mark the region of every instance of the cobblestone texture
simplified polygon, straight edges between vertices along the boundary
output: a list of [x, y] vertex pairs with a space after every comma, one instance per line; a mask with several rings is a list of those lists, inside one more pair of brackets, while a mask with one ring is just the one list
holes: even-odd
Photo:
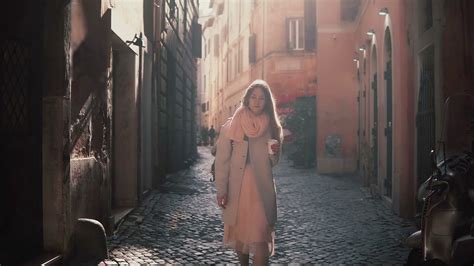
[[[347, 176], [339, 177], [316, 175], [314, 170], [304, 170], [291, 168], [288, 160], [283, 160], [275, 170], [275, 178], [277, 189], [278, 219], [276, 230], [276, 242], [275, 255], [269, 259], [272, 264], [302, 263], [321, 264], [403, 264], [408, 254], [409, 250], [401, 245], [401, 241], [416, 229], [385, 208], [379, 199], [373, 198], [357, 183], [356, 178]], [[222, 248], [223, 225], [221, 221], [220, 210], [215, 202], [215, 192], [214, 183], [209, 182], [209, 169], [213, 159], [207, 147], [199, 147], [200, 159], [188, 170], [183, 171], [170, 177], [159, 190], [153, 191], [149, 197], [123, 221], [116, 233], [108, 239], [110, 254], [109, 264], [121, 265], [160, 264], [169, 263], [178, 264], [193, 263], [198, 264], [239, 263], [233, 251]]]

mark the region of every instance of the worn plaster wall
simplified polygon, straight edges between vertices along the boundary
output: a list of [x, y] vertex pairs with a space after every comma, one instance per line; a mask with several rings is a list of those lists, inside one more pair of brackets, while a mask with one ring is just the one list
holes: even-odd
[[71, 117], [72, 123], [71, 132], [72, 144], [70, 168], [70, 175], [71, 211], [70, 222], [74, 228], [77, 218], [89, 218], [98, 220], [107, 227], [108, 223], [106, 218], [110, 213], [110, 181], [109, 170], [111, 158], [110, 151], [110, 111], [108, 107], [108, 90], [110, 79], [108, 68], [110, 57], [109, 51], [110, 43], [110, 12], [101, 13], [100, 2], [94, 2], [75, 0], [71, 2], [71, 19], [72, 29], [71, 36], [73, 63], [72, 67], [71, 96]]
[[69, 168], [70, 160], [70, 117], [71, 67], [72, 63], [70, 54], [71, 44], [70, 34], [71, 30], [71, 5], [64, 5], [62, 1], [49, 1], [46, 9], [45, 24], [43, 32], [45, 40], [45, 48], [44, 52], [47, 62], [43, 70], [44, 78], [43, 103], [43, 124], [42, 129], [43, 163], [43, 247], [45, 251], [60, 253], [66, 252], [72, 230], [70, 222], [70, 190], [69, 186], [70, 176]]
[[318, 80], [317, 125], [317, 169], [318, 173], [354, 173], [357, 167], [356, 150], [357, 132], [357, 107], [356, 103], [357, 97], [356, 74], [354, 62], [352, 61], [354, 52], [353, 50], [354, 36], [353, 30], [342, 25], [340, 15], [340, 1], [317, 0], [317, 6], [318, 44], [317, 42]]
[[[269, 83], [276, 98], [278, 103], [287, 103], [292, 101], [301, 96], [312, 96], [316, 95], [317, 87], [317, 69], [318, 61], [316, 55], [317, 48], [313, 51], [302, 50], [292, 51], [288, 49], [288, 20], [294, 18], [302, 18], [303, 23], [305, 15], [311, 16], [311, 13], [316, 14], [316, 9], [305, 12], [305, 0], [291, 1], [279, 1], [263, 1], [258, 4], [253, 12], [251, 27], [252, 32], [256, 34], [256, 51], [257, 63], [252, 66], [252, 75], [251, 80], [258, 78], [263, 78]], [[314, 36], [304, 36], [305, 40], [310, 38], [314, 38]]]
[[[360, 121], [359, 134], [360, 151], [359, 155], [359, 171], [362, 181], [385, 199], [387, 204], [396, 212], [406, 217], [412, 211], [411, 200], [413, 173], [413, 162], [414, 110], [414, 86], [410, 81], [414, 64], [413, 58], [409, 53], [411, 49], [406, 33], [407, 22], [405, 13], [406, 9], [403, 1], [396, 2], [380, 0], [378, 1], [367, 1], [361, 7], [360, 19], [356, 25], [355, 32], [355, 41], [353, 45], [354, 54], [359, 60], [359, 98], [360, 104], [359, 117]], [[392, 95], [391, 100], [392, 122], [389, 127], [387, 121], [388, 107], [389, 107], [386, 75], [387, 61], [391, 61], [391, 73]], [[390, 157], [388, 153], [388, 138], [386, 133], [388, 128], [392, 133], [392, 169], [390, 174], [388, 170], [388, 161]], [[377, 72], [377, 106], [374, 107], [374, 92], [372, 86], [373, 76]], [[377, 159], [373, 155], [374, 144], [372, 131], [375, 127], [377, 134]], [[377, 13], [383, 8], [387, 8], [389, 14], [383, 17]], [[378, 108], [377, 125], [374, 126], [374, 108]], [[372, 28], [375, 32], [375, 36], [369, 37], [366, 32]], [[391, 182], [391, 193], [388, 192], [387, 182]], [[387, 52], [387, 46], [391, 46], [391, 57]], [[377, 173], [372, 173], [372, 167], [377, 166]], [[366, 51], [358, 51], [361, 46]]]

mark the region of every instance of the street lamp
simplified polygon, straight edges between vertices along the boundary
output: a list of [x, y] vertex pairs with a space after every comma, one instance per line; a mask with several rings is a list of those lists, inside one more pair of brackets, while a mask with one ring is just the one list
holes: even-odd
[[361, 52], [362, 52], [366, 51], [365, 46], [362, 46], [357, 49]]
[[369, 30], [368, 30], [366, 34], [369, 36], [371, 36], [371, 37], [375, 35], [375, 30], [371, 29]]
[[359, 68], [359, 59], [357, 57], [353, 57], [352, 61], [353, 60], [356, 64], [356, 67]]
[[381, 9], [378, 13], [380, 16], [385, 16], [389, 14], [388, 10], [389, 9], [385, 7]]

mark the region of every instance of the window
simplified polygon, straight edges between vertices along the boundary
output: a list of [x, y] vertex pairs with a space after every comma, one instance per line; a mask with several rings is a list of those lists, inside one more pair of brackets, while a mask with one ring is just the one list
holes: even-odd
[[288, 44], [289, 50], [303, 50], [304, 48], [304, 28], [303, 19], [301, 18], [296, 18], [292, 19], [288, 19]]
[[242, 72], [243, 68], [243, 45], [244, 45], [242, 41], [241, 42], [239, 50], [239, 66], [238, 64], [239, 73]]
[[433, 7], [432, 0], [423, 0], [419, 2], [421, 12], [419, 12], [419, 16], [420, 33], [423, 33], [432, 27], [433, 23]]
[[227, 63], [228, 63], [228, 81], [231, 81], [233, 78], [233, 74], [232, 70], [233, 70], [232, 60], [233, 54], [232, 56], [232, 52], [233, 51], [229, 50], [228, 57], [229, 59]]
[[205, 113], [206, 111], [206, 103], [202, 103], [202, 108], [201, 106], [202, 110], [201, 109], [202, 113]]
[[223, 14], [224, 8], [224, 3], [222, 3], [218, 5], [217, 10], [217, 14], [218, 16]]
[[210, 38], [207, 43], [207, 54], [210, 54], [211, 44]]
[[224, 42], [227, 38], [228, 32], [228, 26], [227, 24], [222, 28], [221, 33], [222, 39]]
[[256, 36], [255, 34], [251, 34], [253, 35], [249, 36], [249, 47], [248, 45], [249, 51], [248, 50], [249, 57], [249, 63], [252, 64], [256, 62]]
[[237, 49], [235, 56], [235, 62], [234, 60], [235, 66], [235, 76], [240, 73], [239, 68], [239, 58], [238, 56], [239, 52]]
[[203, 87], [202, 91], [205, 95], [206, 91], [206, 75], [204, 75], [203, 80]]
[[214, 56], [217, 56], [215, 57], [219, 56], [219, 34], [215, 34], [217, 35], [214, 35]]

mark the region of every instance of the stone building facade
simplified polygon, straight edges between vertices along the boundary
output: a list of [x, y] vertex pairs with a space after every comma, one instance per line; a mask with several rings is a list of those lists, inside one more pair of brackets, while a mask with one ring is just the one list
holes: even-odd
[[197, 22], [197, 1], [150, 0], [130, 1], [54, 1], [10, 1], [1, 12], [0, 22], [6, 33], [0, 40], [0, 48], [2, 76], [0, 80], [0, 134], [7, 145], [1, 145], [0, 152], [8, 155], [0, 164], [2, 175], [1, 183], [0, 224], [0, 264], [39, 263], [54, 258], [61, 260], [69, 254], [77, 218], [82, 217], [96, 219], [103, 224], [107, 232], [112, 232], [116, 223], [135, 206], [170, 173], [183, 168], [196, 157], [194, 109], [196, 90], [196, 58], [200, 51], [200, 28]]
[[[420, 209], [415, 200], [417, 187], [431, 174], [429, 152], [442, 137], [445, 100], [451, 95], [461, 92], [472, 93], [473, 33], [472, 3], [468, 0], [445, 1], [377, 0], [256, 1], [233, 1], [218, 0], [210, 2], [214, 13], [204, 24], [204, 45], [202, 65], [203, 123], [219, 125], [235, 111], [246, 85], [258, 77], [268, 81], [276, 95], [280, 114], [284, 117], [287, 110], [285, 104], [301, 97], [315, 96], [316, 171], [326, 174], [358, 173], [360, 180], [373, 194], [382, 197], [385, 204], [404, 217], [413, 217]], [[452, 140], [460, 137], [450, 134]]]
[[[441, 140], [443, 128], [444, 104], [448, 96], [464, 91], [472, 94], [472, 38], [473, 19], [465, 14], [472, 12], [473, 5], [468, 1], [432, 1], [344, 0], [338, 1], [318, 0], [318, 41], [318, 53], [327, 59], [320, 58], [318, 72], [320, 76], [319, 98], [334, 99], [333, 103], [351, 109], [343, 111], [347, 123], [356, 123], [355, 131], [346, 136], [356, 141], [357, 167], [361, 182], [370, 188], [373, 194], [381, 197], [386, 205], [403, 217], [412, 218], [420, 211], [416, 198], [417, 187], [431, 174], [430, 150], [437, 148], [436, 141]], [[335, 88], [344, 83], [347, 89], [329, 96], [327, 87]], [[344, 102], [342, 94], [350, 94], [351, 102]], [[327, 117], [332, 123], [341, 122], [331, 116]], [[329, 74], [339, 68], [338, 77]], [[453, 139], [460, 138], [454, 133]]]
[[[282, 1], [278, 0], [242, 1], [218, 0], [209, 2], [213, 12], [203, 23], [203, 57], [201, 61], [201, 75], [200, 90], [202, 94], [202, 124], [207, 127], [213, 126], [218, 129], [227, 118], [231, 116], [240, 105], [240, 101], [247, 86], [256, 79], [264, 79], [269, 83], [277, 102], [277, 110], [283, 121], [292, 109], [291, 105], [299, 101], [310, 100], [315, 106], [316, 102], [317, 81], [316, 76], [316, 0]], [[309, 126], [312, 133], [311, 140], [308, 145], [315, 148], [316, 128], [316, 119], [313, 113]]]

